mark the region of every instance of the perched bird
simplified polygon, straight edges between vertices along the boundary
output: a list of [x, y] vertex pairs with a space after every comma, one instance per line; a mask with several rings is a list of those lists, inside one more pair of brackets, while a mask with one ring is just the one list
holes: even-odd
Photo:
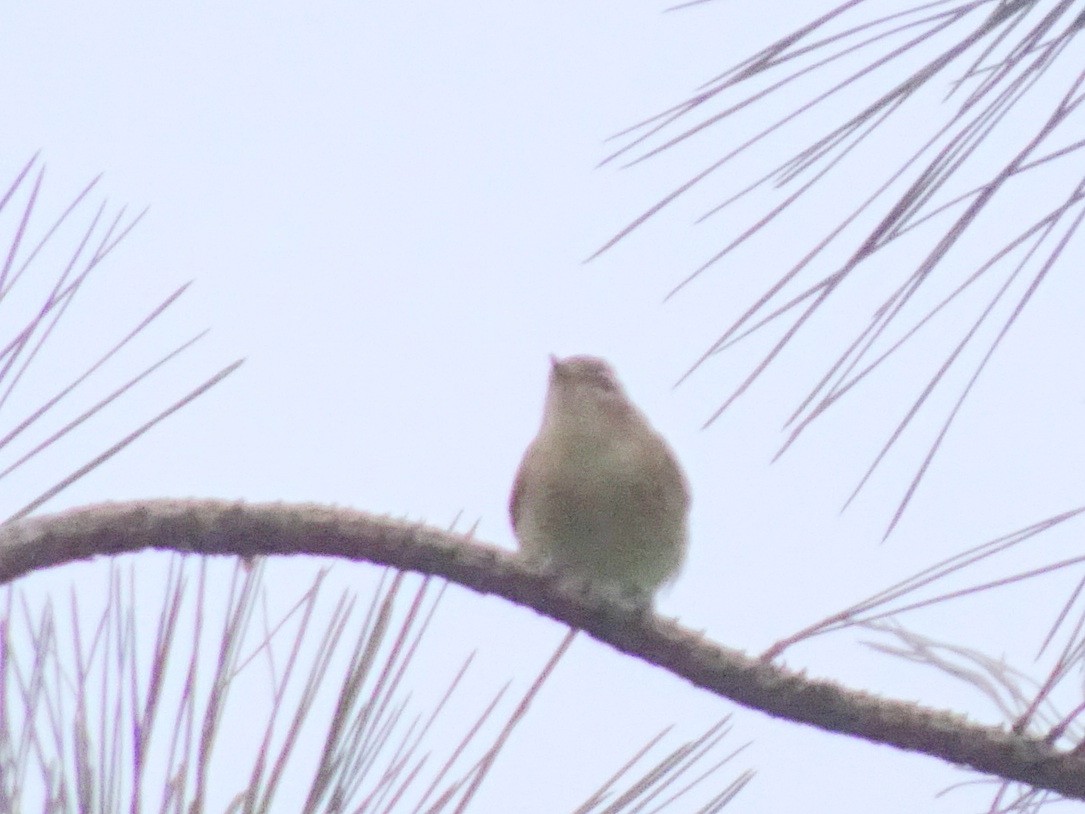
[[689, 489], [683, 473], [671, 449], [626, 394], [609, 364], [603, 359], [582, 355], [559, 360], [552, 356], [549, 384], [540, 431], [526, 450], [514, 482], [509, 506], [512, 525], [523, 554], [563, 573], [614, 589], [638, 601], [650, 601], [658, 589], [676, 575], [685, 557], [688, 533]]

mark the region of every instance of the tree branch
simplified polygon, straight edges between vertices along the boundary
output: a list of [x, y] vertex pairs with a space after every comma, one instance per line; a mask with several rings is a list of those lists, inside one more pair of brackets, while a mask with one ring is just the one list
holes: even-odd
[[617, 649], [654, 664], [706, 690], [769, 715], [935, 757], [996, 776], [1085, 800], [1085, 759], [1039, 740], [968, 722], [964, 716], [879, 697], [781, 668], [723, 647], [673, 622], [539, 572], [510, 552], [416, 523], [409, 523], [352, 510], [309, 504], [254, 504], [209, 500], [151, 500], [140, 502], [101, 504], [53, 515], [20, 520], [0, 526], [0, 585], [33, 571], [73, 561], [152, 548], [207, 555], [307, 554], [360, 560], [442, 577], [483, 594], [494, 594], [582, 630]]

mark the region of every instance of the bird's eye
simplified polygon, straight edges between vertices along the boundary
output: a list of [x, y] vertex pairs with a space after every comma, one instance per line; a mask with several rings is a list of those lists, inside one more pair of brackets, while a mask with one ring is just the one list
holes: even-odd
[[613, 370], [604, 361], [589, 357], [575, 357], [562, 361], [555, 361], [552, 375], [577, 384], [582, 387], [588, 387], [607, 394], [622, 394], [623, 390]]
[[601, 389], [608, 392], [617, 392], [619, 388], [616, 380], [610, 370], [599, 368], [592, 371], [592, 380], [595, 385]]

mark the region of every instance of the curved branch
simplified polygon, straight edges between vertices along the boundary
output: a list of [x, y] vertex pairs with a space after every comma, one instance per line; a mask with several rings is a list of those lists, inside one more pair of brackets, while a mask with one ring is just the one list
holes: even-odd
[[224, 500], [161, 500], [100, 504], [57, 514], [14, 521], [0, 527], [0, 585], [33, 571], [77, 560], [154, 548], [206, 555], [304, 554], [341, 557], [439, 576], [483, 594], [495, 594], [584, 631], [600, 641], [660, 667], [708, 691], [773, 716], [939, 758], [952, 763], [1078, 799], [1085, 799], [1085, 759], [1039, 740], [968, 722], [964, 716], [856, 691], [754, 659], [703, 638], [701, 634], [633, 606], [622, 605], [535, 570], [512, 553], [427, 526], [356, 511], [313, 504], [249, 504]]

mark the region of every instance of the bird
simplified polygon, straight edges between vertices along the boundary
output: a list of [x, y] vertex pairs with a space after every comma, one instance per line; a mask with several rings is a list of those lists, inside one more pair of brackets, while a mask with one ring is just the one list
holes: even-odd
[[603, 358], [581, 355], [559, 359], [551, 354], [549, 382], [540, 429], [524, 454], [516, 474], [509, 501], [510, 520], [523, 556], [558, 572], [617, 593], [638, 603], [651, 603], [659, 589], [677, 576], [687, 551], [690, 490], [686, 477], [672, 449], [625, 392], [612, 367]]

